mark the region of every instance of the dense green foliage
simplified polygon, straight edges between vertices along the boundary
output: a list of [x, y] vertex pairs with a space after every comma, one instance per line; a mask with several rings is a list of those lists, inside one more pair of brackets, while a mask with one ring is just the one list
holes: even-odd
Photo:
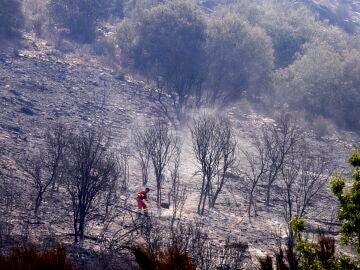
[[296, 269], [303, 270], [311, 269], [318, 270], [343, 270], [360, 269], [358, 263], [349, 261], [351, 260], [345, 255], [341, 255], [339, 258], [335, 253], [335, 239], [330, 237], [325, 236], [323, 233], [319, 232], [318, 237], [317, 243], [311, 242], [303, 238], [302, 233], [304, 229], [304, 220], [301, 218], [294, 218], [291, 222], [291, 227], [295, 236], [297, 238], [295, 247], [296, 251], [300, 253], [300, 257], [298, 261], [298, 268]]
[[273, 78], [273, 88], [275, 92], [274, 100], [276, 104], [286, 104], [296, 110], [305, 111], [307, 117], [320, 116], [332, 120], [341, 127], [359, 130], [360, 126], [360, 119], [355, 116], [359, 114], [360, 91], [358, 75], [360, 66], [358, 41], [341, 30], [318, 20], [316, 16], [302, 5], [288, 1], [243, 1], [230, 7], [225, 6], [219, 10], [219, 13], [236, 12], [237, 16], [255, 26], [262, 28], [271, 39], [274, 52], [275, 65], [276, 69]]
[[115, 2], [112, 0], [65, 0], [61, 1], [55, 0], [50, 0], [48, 4], [49, 13], [51, 22], [58, 27], [64, 27], [68, 29], [70, 37], [81, 42], [89, 42], [94, 40], [96, 27], [101, 20], [107, 19], [110, 15], [111, 11], [113, 11]]
[[213, 101], [221, 99], [229, 100], [241, 97], [245, 90], [253, 94], [259, 94], [270, 87], [274, 59], [273, 58], [273, 52], [271, 40], [263, 29], [251, 25], [234, 14], [225, 14], [224, 17], [215, 18], [209, 22], [208, 31], [207, 51], [209, 64], [208, 82]]
[[0, 37], [2, 36], [9, 37], [18, 35], [20, 30], [21, 30], [24, 25], [24, 18], [22, 13], [21, 4], [22, 2], [19, 0], [0, 0]]
[[331, 184], [331, 189], [334, 194], [338, 199], [340, 203], [339, 219], [341, 220], [342, 224], [340, 232], [341, 232], [341, 241], [345, 244], [349, 243], [353, 243], [358, 253], [360, 254], [360, 152], [357, 150], [350, 155], [349, 162], [355, 168], [352, 177], [353, 181], [348, 189], [346, 187], [346, 178], [341, 176], [337, 176], [332, 179]]
[[290, 66], [286, 69], [278, 72], [277, 82], [279, 94], [284, 97], [282, 100], [289, 103], [292, 107], [305, 110], [312, 114], [319, 115], [333, 119], [339, 126], [358, 129], [360, 128], [360, 120], [357, 116], [360, 112], [360, 92], [359, 75], [360, 69], [360, 52], [355, 50], [340, 52], [330, 44], [317, 40], [306, 46], [304, 54], [300, 57]]
[[237, 16], [246, 20], [251, 24], [264, 29], [271, 39], [274, 50], [275, 60], [275, 65], [280, 68], [285, 67], [292, 63], [296, 57], [296, 55], [300, 50], [302, 45], [311, 39], [315, 34], [316, 29], [320, 26], [316, 21], [313, 14], [303, 6], [289, 1], [273, 1], [263, 0], [257, 1], [245, 0], [232, 6], [223, 8], [218, 12], [225, 13], [232, 9], [232, 12], [236, 12]]
[[253, 1], [247, 0], [232, 4], [222, 4], [209, 15], [200, 11], [198, 7], [187, 2], [177, 1], [169, 1], [164, 4], [156, 0], [147, 0], [142, 7], [139, 1], [134, 0], [124, 3], [125, 20], [119, 24], [117, 40], [122, 64], [168, 91], [178, 107], [188, 104], [187, 100], [203, 100], [195, 104], [206, 102], [224, 104], [246, 97], [261, 97], [269, 106], [283, 107], [302, 112], [309, 119], [321, 119], [322, 123], [334, 122], [341, 127], [356, 130], [360, 129], [359, 111], [360, 87], [359, 77], [360, 67], [360, 47], [357, 39], [339, 29], [319, 20], [314, 13], [301, 4], [286, 0], [278, 1]]
[[132, 51], [132, 57], [134, 61], [134, 68], [139, 72], [145, 76], [156, 81], [158, 85], [165, 88], [180, 107], [185, 103], [190, 94], [194, 93], [202, 80], [204, 76], [204, 71], [205, 55], [204, 51], [205, 33], [205, 24], [193, 5], [187, 2], [179, 1], [173, 1], [151, 8], [140, 20], [137, 30], [137, 39]]
[[[123, 69], [144, 77], [156, 87], [162, 89], [164, 96], [171, 97], [175, 111], [182, 112], [188, 106], [198, 106], [207, 102], [223, 105], [245, 97], [263, 101], [269, 106], [281, 107], [301, 112], [306, 118], [318, 120], [314, 126], [321, 121], [323, 132], [332, 121], [342, 128], [360, 130], [360, 120], [357, 116], [360, 112], [360, 47], [359, 38], [348, 34], [340, 29], [320, 20], [316, 14], [299, 1], [279, 0], [240, 1], [229, 4], [217, 4], [213, 12], [205, 13], [194, 1], [126, 0], [80, 0], [48, 1], [48, 12], [36, 10], [40, 2], [35, 0], [26, 0], [27, 27], [41, 34], [52, 28], [56, 32], [80, 42], [92, 42], [98, 37], [97, 50], [110, 54], [111, 59], [121, 65]], [[24, 24], [24, 19], [21, 9], [21, 1], [17, 0], [4, 1], [0, 0], [0, 36], [9, 36], [19, 33]], [[112, 22], [118, 21], [116, 38], [112, 33]], [[105, 26], [101, 22], [111, 22]], [[96, 31], [100, 27], [105, 31]], [[49, 16], [49, 25], [46, 16]]]

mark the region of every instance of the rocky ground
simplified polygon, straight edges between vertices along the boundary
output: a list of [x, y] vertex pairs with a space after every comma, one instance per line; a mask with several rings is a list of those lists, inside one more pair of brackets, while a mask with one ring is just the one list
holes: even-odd
[[[1, 163], [3, 167], [14, 173], [14, 178], [19, 182], [25, 195], [31, 192], [26, 178], [17, 170], [15, 160], [17, 155], [27, 149], [35, 148], [42, 143], [44, 132], [56, 122], [71, 123], [72, 125], [85, 126], [104, 124], [111, 127], [111, 131], [116, 147], [130, 146], [131, 130], [134, 126], [146, 126], [161, 113], [150, 92], [142, 82], [134, 82], [128, 77], [118, 77], [116, 72], [100, 64], [100, 60], [92, 56], [81, 56], [77, 53], [62, 54], [45, 41], [27, 36], [21, 49], [8, 50], [0, 55], [0, 129]], [[192, 156], [189, 131], [185, 126], [180, 132], [184, 142], [181, 176], [188, 185], [189, 192], [184, 211], [184, 220], [191, 222], [196, 221], [208, 233], [211, 238], [221, 242], [229, 235], [249, 244], [249, 251], [254, 257], [269, 251], [277, 244], [278, 239], [285, 235], [284, 224], [280, 206], [274, 204], [270, 210], [262, 206], [263, 201], [259, 200], [259, 216], [251, 219], [246, 216], [246, 195], [243, 190], [241, 181], [237, 179], [228, 182], [216, 208], [208, 212], [203, 218], [196, 215], [197, 191], [200, 184], [199, 179], [193, 175], [195, 168], [195, 162]], [[257, 113], [239, 103], [225, 110], [237, 129], [239, 144], [245, 149], [249, 144], [249, 136], [266, 122], [273, 120]], [[69, 219], [69, 214], [59, 207], [57, 213], [47, 213], [46, 223], [32, 224], [28, 229], [39, 238], [51, 234], [56, 236], [58, 240], [71, 242], [71, 227], [64, 226], [64, 220]], [[356, 139], [352, 133], [344, 133], [340, 135], [335, 131], [318, 143], [319, 147], [331, 152], [335, 159], [340, 160], [339, 165], [344, 166], [346, 157]], [[330, 199], [316, 206], [313, 216], [320, 222], [312, 225], [327, 225], [323, 222], [329, 219], [329, 203], [334, 203]], [[137, 166], [133, 161], [130, 165], [130, 193], [124, 196], [130, 196], [141, 184]], [[26, 212], [14, 212], [3, 218], [21, 228], [24, 223], [23, 216]], [[160, 219], [164, 222], [170, 218], [171, 210], [163, 210]], [[89, 230], [89, 234], [97, 235], [101, 228], [94, 223]], [[24, 211], [31, 208], [28, 197], [24, 196]], [[154, 208], [151, 215], [158, 217], [158, 213]], [[135, 206], [130, 202], [130, 208]]]

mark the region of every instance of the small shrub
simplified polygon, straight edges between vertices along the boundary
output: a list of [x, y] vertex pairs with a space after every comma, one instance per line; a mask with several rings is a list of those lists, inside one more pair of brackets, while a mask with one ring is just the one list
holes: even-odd
[[321, 116], [319, 116], [315, 118], [312, 125], [313, 125], [313, 128], [316, 138], [319, 139], [326, 135], [328, 135], [329, 131], [329, 124], [330, 126], [329, 120]]
[[272, 270], [273, 268], [273, 263], [272, 258], [268, 255], [264, 258], [259, 258], [260, 268], [260, 270]]
[[56, 0], [49, 0], [48, 7], [51, 23], [57, 27], [64, 27], [69, 29], [69, 37], [77, 41], [87, 43], [91, 42], [95, 39], [96, 33], [96, 28], [100, 21], [107, 19], [109, 17], [114, 6], [114, 0], [64, 0], [60, 1]]
[[136, 245], [132, 247], [132, 251], [136, 261], [137, 262], [139, 267], [144, 270], [146, 269], [149, 270], [155, 270], [156, 268], [157, 261], [155, 257], [144, 247], [137, 245]]
[[64, 246], [59, 246], [54, 249], [46, 249], [42, 252], [39, 253], [34, 245], [30, 245], [25, 247], [16, 247], [11, 250], [10, 254], [6, 255], [0, 256], [0, 269], [17, 270], [29, 269], [34, 270], [44, 270], [48, 269], [57, 270], [75, 270], [75, 268], [66, 258], [66, 252]]
[[171, 245], [167, 247], [164, 251], [159, 251], [155, 254], [144, 247], [138, 246], [138, 245], [133, 247], [132, 250], [135, 257], [136, 261], [141, 269], [146, 270], [170, 270], [168, 269], [177, 270], [194, 270], [196, 269], [190, 258], [186, 252], [180, 250], [176, 243], [172, 243]]
[[293, 218], [290, 222], [292, 233], [296, 239], [295, 248], [288, 244], [285, 248], [280, 246], [279, 251], [275, 253], [276, 263], [273, 265], [273, 259], [268, 255], [264, 258], [259, 258], [260, 270], [288, 270], [292, 269], [305, 270], [309, 269], [316, 270], [360, 270], [360, 261], [356, 261], [352, 260], [347, 256], [343, 254], [337, 255], [335, 248], [335, 239], [331, 237], [325, 236], [325, 234], [319, 230], [317, 237], [317, 242], [312, 242], [305, 239], [304, 240], [303, 233], [305, 223], [303, 218]]

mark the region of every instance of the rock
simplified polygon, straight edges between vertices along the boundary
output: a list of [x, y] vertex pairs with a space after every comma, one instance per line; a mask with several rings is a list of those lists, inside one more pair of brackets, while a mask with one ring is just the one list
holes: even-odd
[[100, 84], [96, 81], [92, 81], [91, 83], [95, 86], [98, 87], [99, 85]]
[[0, 52], [0, 61], [3, 62], [5, 61], [6, 57], [7, 57], [5, 53]]
[[9, 125], [5, 127], [7, 128], [7, 129], [15, 133], [19, 133], [19, 134], [23, 133], [20, 127], [16, 126]]
[[102, 72], [101, 74], [100, 72], [99, 78], [100, 80], [107, 81], [111, 80], [111, 79], [110, 75], [104, 72]]
[[[14, 95], [19, 97], [20, 95], [21, 97], [21, 93], [16, 90], [13, 89], [9, 91]], [[5, 88], [9, 88], [11, 86], [7, 85], [6, 84]]]
[[35, 114], [31, 108], [27, 107], [22, 107], [20, 110], [20, 112], [30, 116], [34, 116]]

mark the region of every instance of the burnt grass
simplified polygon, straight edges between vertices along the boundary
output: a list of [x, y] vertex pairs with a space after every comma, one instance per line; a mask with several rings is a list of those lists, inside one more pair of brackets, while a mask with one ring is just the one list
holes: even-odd
[[[0, 153], [2, 169], [11, 181], [6, 182], [9, 188], [13, 184], [13, 205], [0, 220], [2, 232], [6, 231], [14, 233], [17, 242], [24, 242], [23, 235], [41, 242], [51, 241], [68, 243], [71, 254], [78, 254], [88, 259], [96, 256], [91, 251], [92, 245], [77, 248], [78, 253], [73, 251], [71, 232], [71, 215], [61, 207], [64, 203], [58, 198], [47, 196], [44, 203], [40, 221], [31, 216], [31, 185], [22, 172], [16, 167], [16, 159], [20, 154], [34, 149], [43, 142], [45, 131], [58, 122], [81, 127], [103, 125], [110, 127], [115, 147], [130, 145], [131, 131], [134, 125], [146, 125], [159, 116], [163, 116], [152, 94], [143, 82], [135, 82], [117, 77], [117, 73], [101, 64], [94, 56], [80, 56], [76, 53], [62, 54], [44, 41], [28, 38], [27, 45], [15, 53], [10, 50], [1, 53], [0, 64]], [[226, 236], [232, 235], [244, 242], [248, 243], [251, 256], [256, 256], [274, 249], [279, 239], [284, 235], [283, 226], [282, 207], [279, 203], [280, 198], [275, 197], [269, 209], [263, 203], [264, 195], [260, 189], [258, 198], [259, 216], [248, 219], [246, 215], [246, 193], [239, 178], [234, 177], [227, 183], [215, 209], [207, 211], [205, 217], [200, 217], [195, 214], [195, 207], [198, 185], [194, 180], [193, 174], [194, 160], [190, 157], [192, 148], [188, 146], [183, 153], [190, 156], [185, 162], [183, 175], [189, 182], [190, 192], [188, 205], [185, 205], [184, 222], [197, 222], [215, 241], [223, 242]], [[267, 118], [254, 112], [250, 113], [235, 105], [225, 109], [237, 130], [240, 137], [239, 142], [244, 148], [249, 142], [249, 138], [254, 131], [259, 130]], [[321, 141], [315, 142], [332, 156], [335, 164], [347, 170], [346, 159], [348, 152], [358, 138], [352, 134], [335, 133]], [[330, 227], [337, 234], [336, 220], [330, 222], [329, 204], [335, 204], [334, 200], [326, 193], [314, 208], [309, 216], [315, 221], [308, 225], [309, 232], [321, 226], [325, 229]], [[138, 169], [132, 164], [130, 173], [131, 179], [140, 179]], [[127, 196], [131, 196], [140, 184], [134, 180], [129, 188]], [[131, 262], [124, 257], [122, 263], [126, 269], [134, 267]], [[89, 231], [88, 242], [98, 239]], [[272, 193], [277, 194], [279, 187], [275, 187]], [[81, 259], [73, 255], [75, 262]], [[309, 135], [311, 140], [315, 140], [313, 135]], [[166, 222], [166, 213], [162, 220]], [[5, 209], [5, 205], [0, 206]]]

